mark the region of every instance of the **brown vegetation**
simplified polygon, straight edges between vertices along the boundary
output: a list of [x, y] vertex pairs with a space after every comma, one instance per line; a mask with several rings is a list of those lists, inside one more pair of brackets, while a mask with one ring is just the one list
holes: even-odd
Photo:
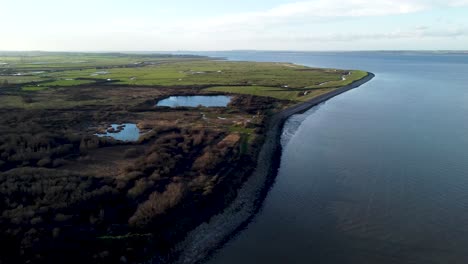
[[[134, 103], [120, 106], [79, 107], [57, 110], [4, 110], [0, 109], [0, 226], [0, 244], [6, 245], [0, 259], [1, 263], [116, 263], [124, 257], [128, 262], [145, 259], [147, 250], [163, 257], [177, 240], [181, 239], [186, 232], [222, 209], [235, 196], [236, 190], [253, 168], [260, 137], [231, 131], [230, 127], [248, 128], [260, 133], [264, 126], [264, 115], [280, 104], [270, 99], [247, 96], [238, 96], [227, 109], [157, 109], [147, 100], [135, 99]], [[146, 133], [138, 142], [128, 143], [93, 136], [99, 129], [119, 120], [137, 123]], [[158, 94], [165, 93], [159, 90], [148, 94]], [[202, 118], [201, 111], [209, 118]], [[250, 137], [257, 140], [246, 140]], [[245, 151], [246, 143], [249, 151]]]

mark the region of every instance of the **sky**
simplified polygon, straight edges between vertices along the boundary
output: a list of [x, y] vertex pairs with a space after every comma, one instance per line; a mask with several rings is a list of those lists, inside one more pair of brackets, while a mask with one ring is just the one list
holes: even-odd
[[229, 1], [199, 0], [98, 0], [0, 0], [0, 50], [89, 51], [180, 51], [231, 50], [299, 50], [303, 51], [338, 50], [468, 50], [468, 0], [319, 0], [307, 1], [285, 0], [233, 0]]

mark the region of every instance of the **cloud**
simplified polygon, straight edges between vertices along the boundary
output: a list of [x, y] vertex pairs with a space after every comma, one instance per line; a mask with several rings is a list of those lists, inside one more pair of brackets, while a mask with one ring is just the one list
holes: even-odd
[[468, 0], [316, 0], [312, 1], [303, 1], [284, 4], [265, 10], [257, 12], [248, 12], [218, 15], [211, 17], [192, 18], [188, 20], [180, 19], [171, 23], [164, 23], [168, 26], [162, 27], [157, 23], [152, 27], [147, 29], [146, 32], [163, 35], [181, 33], [191, 37], [204, 36], [211, 34], [240, 35], [246, 35], [250, 36], [258, 34], [263, 34], [269, 31], [278, 31], [282, 28], [299, 28], [305, 25], [317, 25], [324, 22], [341, 20], [349, 18], [366, 17], [381, 17], [408, 14], [420, 12], [442, 7], [464, 6], [468, 6]]
[[287, 4], [285, 4], [269, 10], [262, 14], [257, 15], [284, 17], [303, 15], [318, 17], [347, 17], [370, 16], [379, 16], [410, 13], [417, 12], [426, 9], [427, 5], [416, 2], [393, 0], [394, 1], [380, 0], [371, 1], [359, 0], [350, 0], [348, 1], [332, 0], [325, 1], [322, 0], [317, 1], [305, 1]]
[[385, 16], [414, 13], [440, 7], [468, 6], [468, 0], [315, 0], [313, 1], [306, 1], [294, 2], [280, 5], [264, 11], [239, 13], [218, 16], [204, 20], [192, 21], [196, 23], [206, 24], [211, 23], [214, 25], [237, 23], [239, 24], [251, 21], [282, 19], [291, 19], [304, 18], [315, 19], [335, 17], [366, 17]]
[[296, 42], [338, 42], [368, 40], [379, 40], [439, 38], [453, 38], [466, 36], [466, 30], [458, 28], [454, 29], [431, 29], [427, 26], [405, 29], [385, 29], [381, 32], [366, 32], [365, 28], [356, 29], [352, 28], [344, 29], [337, 28], [328, 34], [318, 28], [330, 21], [340, 21], [341, 25], [347, 18], [373, 18], [385, 16], [391, 16], [415, 13], [443, 7], [468, 5], [468, 0], [320, 0], [295, 2], [281, 5], [263, 11], [238, 13], [198, 19], [184, 20], [164, 28], [157, 26], [145, 32], [163, 38], [175, 38], [181, 42], [196, 44], [203, 42], [219, 42], [222, 49], [226, 44], [230, 47], [239, 44], [245, 46], [249, 43], [281, 42], [294, 44]]
[[405, 14], [417, 12], [429, 9], [431, 6], [426, 4], [422, 1], [384, 0], [376, 0], [372, 1], [366, 0], [316, 0], [314, 1], [306, 1], [296, 2], [280, 5], [264, 11], [239, 13], [212, 17], [207, 19], [201, 19], [190, 21], [191, 27], [201, 29], [212, 29], [222, 27], [229, 28], [240, 27], [263, 26], [305, 20], [310, 21], [318, 21], [331, 18], [350, 17], [369, 17]]
[[[71, 14], [69, 19], [59, 19], [51, 15], [45, 15], [41, 12], [33, 12], [38, 15], [33, 27], [30, 20], [19, 20], [12, 26], [3, 26], [0, 31], [11, 36], [8, 40], [0, 43], [0, 48], [22, 45], [33, 45], [36, 50], [39, 42], [45, 43], [39, 48], [48, 49], [52, 45], [58, 49], [76, 49], [86, 45], [91, 49], [121, 49], [125, 50], [140, 49], [154, 50], [159, 49], [211, 49], [266, 48], [276, 45], [287, 48], [295, 48], [297, 43], [303, 44], [324, 42], [325, 47], [330, 44], [341, 44], [345, 42], [375, 40], [397, 40], [446, 39], [445, 43], [452, 42], [451, 38], [460, 38], [468, 35], [466, 28], [468, 24], [463, 20], [453, 19], [444, 12], [439, 12], [442, 20], [431, 19], [432, 13], [417, 18], [425, 21], [412, 20], [409, 14], [413, 14], [447, 8], [468, 7], [468, 0], [315, 0], [311, 1], [298, 1], [275, 6], [259, 11], [211, 13], [205, 10], [193, 10], [190, 16], [183, 16], [171, 9], [164, 11], [164, 4], [158, 14], [138, 14], [130, 12], [126, 15], [118, 14], [92, 14], [86, 19], [75, 19]], [[15, 11], [11, 11], [0, 17], [0, 24], [8, 25], [11, 21], [15, 21]], [[396, 22], [389, 23], [389, 17]]]
[[[468, 37], [468, 28], [455, 28], [444, 30], [434, 30], [425, 26], [421, 26], [410, 30], [397, 30], [392, 32], [370, 33], [337, 33], [315, 36], [296, 36], [288, 39], [289, 41], [303, 42], [344, 42], [366, 40], [382, 40], [411, 39], [434, 38], [449, 38]], [[282, 38], [278, 36], [272, 38], [277, 40]], [[288, 40], [283, 38], [283, 42]]]
[[448, 5], [452, 7], [457, 7], [464, 6], [468, 5], [468, 0], [457, 0], [453, 1], [449, 1]]

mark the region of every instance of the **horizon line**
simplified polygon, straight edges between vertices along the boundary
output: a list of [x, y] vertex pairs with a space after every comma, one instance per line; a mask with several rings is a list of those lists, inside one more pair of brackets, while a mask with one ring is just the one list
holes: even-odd
[[464, 50], [460, 49], [404, 49], [400, 50], [396, 49], [380, 49], [358, 50], [292, 50], [280, 50], [258, 49], [240, 49], [218, 50], [86, 50], [39, 50], [0, 50], [0, 52], [33, 52], [56, 53], [170, 53], [193, 52], [456, 52], [467, 53], [468, 49]]

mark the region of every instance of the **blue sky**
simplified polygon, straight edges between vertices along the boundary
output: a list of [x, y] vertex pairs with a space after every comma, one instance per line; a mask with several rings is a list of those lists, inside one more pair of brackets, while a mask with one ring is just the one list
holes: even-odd
[[445, 50], [468, 50], [468, 0], [315, 0], [311, 1], [277, 0], [196, 1], [180, 0], [167, 1], [153, 0], [103, 0], [99, 1], [83, 0], [78, 1], [54, 0], [0, 0], [0, 50], [109, 51], [231, 50], [236, 49], [281, 50], [396, 50], [416, 49]]

